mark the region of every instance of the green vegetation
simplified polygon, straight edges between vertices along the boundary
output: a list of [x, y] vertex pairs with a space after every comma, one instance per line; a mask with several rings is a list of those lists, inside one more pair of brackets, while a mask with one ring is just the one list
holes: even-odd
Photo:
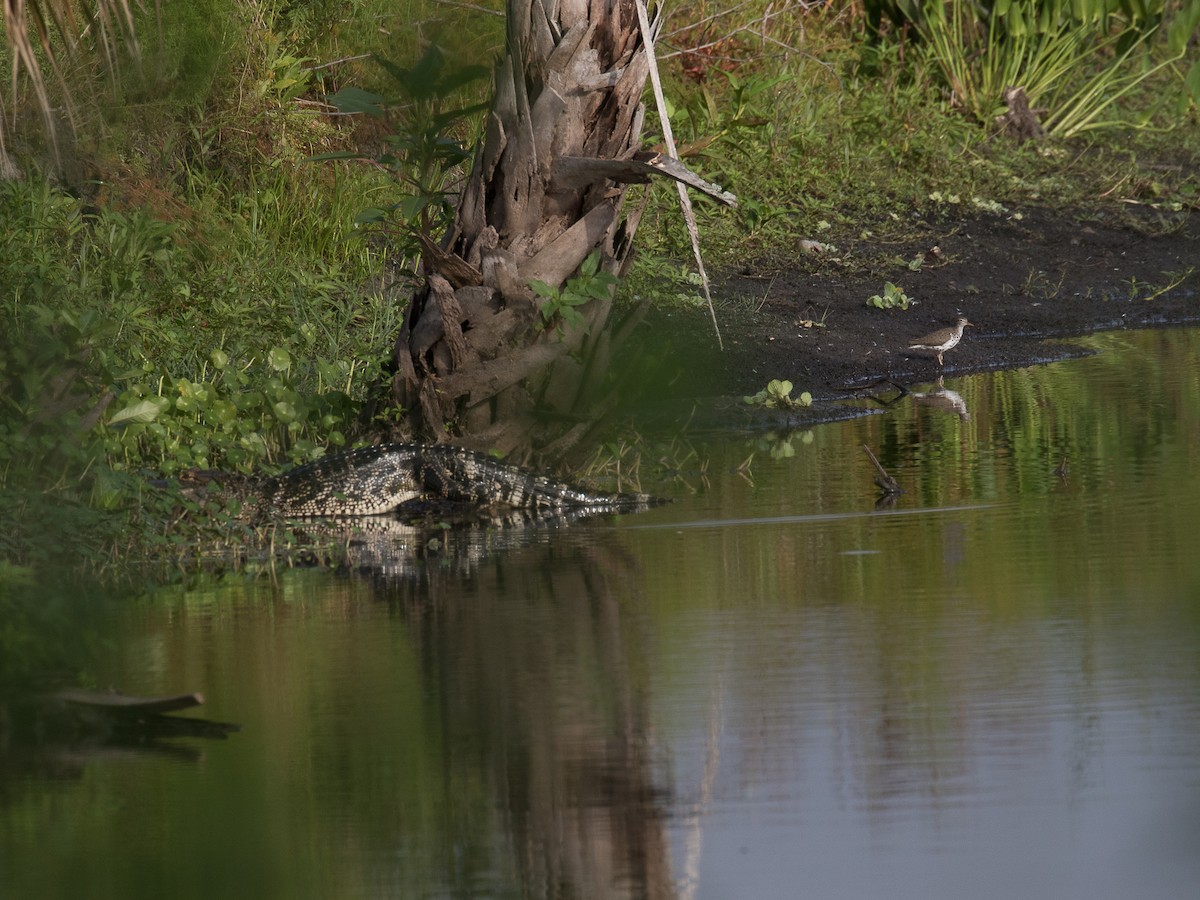
[[[1062, 104], [1080, 94], [1073, 116], [1043, 123], [1080, 137], [1022, 144], [999, 138], [993, 116], [1002, 111], [1004, 85], [996, 74], [985, 88], [973, 81], [970, 104], [946, 67], [959, 65], [974, 72], [996, 58], [983, 50], [988, 40], [1020, 43], [975, 18], [956, 35], [961, 60], [932, 40], [910, 42], [911, 27], [890, 26], [877, 46], [864, 45], [860, 21], [844, 10], [797, 16], [790, 27], [772, 17], [773, 40], [765, 44], [750, 36], [762, 23], [739, 30], [732, 14], [675, 35], [672, 44], [701, 44], [700, 35], [729, 34], [714, 45], [682, 56], [685, 77], [676, 83], [672, 121], [682, 151], [702, 171], [739, 196], [740, 209], [732, 215], [701, 202], [706, 252], [717, 265], [751, 257], [786, 257], [791, 265], [796, 235], [844, 246], [849, 238], [904, 239], [920, 217], [945, 214], [936, 196], [983, 198], [990, 204], [1041, 203], [1088, 206], [1120, 184], [1121, 201], [1192, 208], [1200, 198], [1195, 152], [1200, 136], [1196, 112], [1200, 94], [1200, 60], [1178, 55], [1196, 29], [1197, 4], [1159, 2], [1157, 18], [1118, 10], [1115, 0], [1106, 16], [1065, 31], [1063, 46], [1103, 27], [1117, 39], [1089, 54], [1074, 54], [1053, 72]], [[663, 235], [656, 249], [675, 258], [686, 258], [686, 236], [669, 222], [674, 210], [665, 203], [640, 234]], [[966, 11], [976, 5], [955, 1], [893, 4], [910, 10], [921, 29], [920, 8]], [[1046, 19], [1069, 19], [1068, 10], [1088, 3], [1037, 3]], [[1133, 22], [1144, 39], [1131, 48], [1119, 42]], [[1185, 169], [1165, 175], [1159, 164], [1177, 165], [1186, 158]], [[732, 80], [726, 72], [731, 57], [740, 60]], [[995, 3], [995, 9], [1030, 5]]]
[[557, 289], [540, 280], [534, 279], [529, 283], [534, 292], [547, 300], [540, 307], [543, 328], [554, 322], [558, 321], [560, 332], [568, 328], [586, 327], [586, 322], [576, 308], [596, 299], [605, 299], [611, 296], [618, 280], [615, 276], [599, 270], [600, 256], [598, 251], [586, 258], [580, 268], [580, 275], [568, 281], [562, 289]]
[[900, 288], [892, 282], [886, 282], [882, 294], [873, 295], [866, 300], [867, 305], [880, 309], [895, 309], [908, 310], [914, 301]]
[[[504, 20], [475, 8], [368, 0], [205, 0], [136, 13], [141, 61], [119, 54], [114, 72], [81, 62], [45, 88], [52, 107], [72, 91], [98, 101], [73, 105], [74, 141], [59, 128], [59, 175], [33, 94], [8, 108], [7, 159], [24, 177], [0, 183], [0, 557], [13, 563], [1, 583], [62, 559], [95, 567], [163, 540], [189, 501], [147, 488], [147, 475], [211, 467], [244, 471], [308, 459], [373, 427], [364, 412], [401, 318], [419, 250], [415, 231], [438, 227], [469, 157], [490, 87], [480, 68], [501, 51]], [[928, 37], [914, 47], [892, 26], [871, 46], [855, 4], [768, 16], [766, 3], [705, 20], [699, 8], [673, 8], [665, 47], [699, 47], [663, 60], [676, 135], [690, 166], [740, 195], [736, 214], [698, 200], [706, 253], [713, 268], [746, 260], [790, 257], [798, 235], [838, 245], [910, 234], [916, 217], [955, 214], [948, 197], [990, 198], [980, 204], [1134, 202], [1176, 211], [1200, 203], [1196, 59], [1178, 55], [1195, 28], [1188, 4], [1164, 3], [1140, 18], [1114, 7], [1087, 25], [1110, 37], [1094, 54], [1077, 54], [1055, 76], [1064, 96], [1095, 90], [1103, 116], [1080, 115], [1044, 142], [1019, 145], [997, 137], [991, 119], [1004, 77], [974, 75], [966, 105], [928, 15], [918, 26]], [[675, 262], [690, 256], [671, 190], [654, 187], [639, 232], [642, 256], [622, 291], [686, 303], [696, 295], [694, 279]], [[543, 305], [547, 326], [571, 324], [576, 299], [611, 287], [598, 276], [584, 277]], [[1012, 26], [1002, 33], [974, 20], [957, 46], [978, 66], [980, 41], [1018, 41]], [[52, 35], [40, 58], [67, 40]], [[1119, 119], [1128, 130], [1098, 128]]]
[[[472, 145], [478, 138], [478, 128], [472, 124], [488, 106], [482, 101], [447, 109], [448, 103], [465, 89], [478, 84], [489, 74], [487, 68], [475, 65], [447, 67], [446, 54], [435, 44], [427, 46], [412, 67], [404, 67], [375, 54], [374, 59], [389, 78], [396, 95], [389, 97], [349, 86], [327, 98], [341, 113], [359, 113], [385, 122], [391, 133], [384, 135], [385, 149], [377, 161], [405, 190], [404, 198], [386, 207], [369, 207], [355, 216], [355, 224], [390, 225], [396, 220], [400, 227], [392, 232], [392, 239], [413, 259], [421, 253], [421, 236], [440, 235], [452, 224], [457, 179], [472, 157]], [[319, 154], [313, 160], [364, 159], [361, 150]]]
[[[1165, 59], [1151, 64], [1146, 46], [1164, 21], [1164, 3], [1046, 2], [1035, 4], [996, 2], [987, 9], [974, 4], [933, 2], [921, 2], [917, 29], [928, 44], [930, 58], [962, 107], [981, 124], [988, 124], [1004, 111], [1002, 103], [1007, 88], [1022, 88], [1031, 107], [1045, 111], [1044, 131], [1054, 136], [1071, 137], [1090, 130], [1135, 123], [1100, 116], [1113, 114], [1118, 100], [1162, 70], [1176, 65], [1185, 55], [1188, 38], [1200, 23], [1200, 6], [1185, 4], [1174, 11], [1165, 45]], [[1188, 103], [1189, 95], [1200, 96], [1200, 67], [1193, 67], [1187, 92], [1177, 92], [1176, 102]]]
[[744, 396], [743, 400], [746, 404], [770, 408], [793, 409], [811, 406], [812, 402], [812, 395], [806, 391], [801, 393], [796, 399], [791, 396], [793, 385], [791, 381], [772, 379], [765, 389], [752, 396]]

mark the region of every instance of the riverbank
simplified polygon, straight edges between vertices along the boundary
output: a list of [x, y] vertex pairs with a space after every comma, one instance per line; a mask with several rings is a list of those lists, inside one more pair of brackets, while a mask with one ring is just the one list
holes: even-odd
[[[934, 358], [906, 349], [909, 342], [964, 315], [974, 323], [959, 346], [945, 355], [945, 376], [984, 370], [1019, 368], [1086, 352], [1066, 341], [1047, 341], [1103, 330], [1183, 324], [1200, 320], [1200, 214], [1113, 203], [1110, 207], [1069, 210], [1024, 206], [914, 222], [911, 238], [899, 244], [876, 243], [867, 238], [846, 246], [813, 248], [808, 235], [797, 235], [795, 256], [753, 263], [723, 277], [713, 288], [725, 350], [719, 349], [708, 310], [700, 307], [652, 311], [644, 330], [656, 344], [665, 339], [673, 350], [665, 377], [682, 395], [690, 398], [754, 394], [773, 379], [785, 379], [819, 399], [845, 396], [845, 389], [887, 378], [903, 385], [932, 380], [938, 372]], [[869, 297], [882, 294], [886, 281], [895, 284], [914, 302], [907, 308], [880, 309], [868, 304]]]

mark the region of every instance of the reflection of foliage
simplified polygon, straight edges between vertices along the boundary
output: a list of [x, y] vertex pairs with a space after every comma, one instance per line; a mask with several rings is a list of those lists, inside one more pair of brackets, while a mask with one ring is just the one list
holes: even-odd
[[[529, 879], [523, 848], [537, 848], [538, 864], [567, 874], [555, 886], [570, 896], [603, 896], [614, 871], [637, 873], [641, 858], [663, 858], [660, 810], [656, 761], [649, 752], [646, 671], [628, 662], [647, 659], [648, 624], [635, 594], [640, 573], [614, 535], [592, 536], [584, 549], [549, 543], [536, 529], [522, 553], [483, 555], [466, 578], [450, 555], [428, 551], [419, 577], [366, 579], [311, 572], [282, 572], [277, 579], [193, 578], [187, 586], [161, 588], [130, 624], [154, 648], [157, 678], [186, 690], [195, 687], [194, 646], [169, 636], [204, 627], [218, 648], [270, 638], [282, 652], [226, 655], [205, 677], [205, 692], [217, 703], [246, 710], [269, 741], [242, 741], [221, 774], [225, 786], [254, 782], [258, 787], [243, 799], [226, 790], [201, 791], [185, 804], [195, 772], [176, 765], [151, 789], [171, 799], [145, 810], [150, 852], [177, 865], [196, 849], [233, 856], [262, 828], [279, 837], [252, 861], [250, 873], [282, 896], [307, 896], [306, 886], [329, 879], [394, 896], [466, 895], [537, 896], [544, 883]], [[95, 806], [98, 835], [118, 831], [130, 813], [118, 779], [104, 779]], [[295, 773], [278, 763], [280, 745], [303, 748], [310, 791], [283, 805]], [[352, 844], [356, 852], [335, 852], [320, 860], [299, 850], [311, 840], [330, 847]], [[491, 546], [491, 536], [457, 533], [464, 546]], [[401, 855], [405, 865], [377, 867], [373, 861], [391, 855]], [[622, 835], [619, 841], [593, 841], [597, 829]], [[276, 622], [282, 596], [293, 615]], [[447, 867], [447, 847], [462, 859]], [[225, 818], [228, 826], [215, 830], [206, 824]], [[383, 630], [376, 610], [390, 617]]]
[[[77, 682], [91, 666], [98, 639], [97, 619], [104, 614], [105, 593], [93, 585], [59, 584], [49, 580], [44, 572], [35, 576], [32, 571], [0, 561], [0, 659], [0, 708], [12, 695], [43, 689], [52, 684]], [[0, 720], [0, 739], [6, 723]]]
[[814, 432], [809, 429], [802, 432], [786, 432], [780, 433], [772, 432], [762, 436], [756, 440], [756, 448], [760, 451], [764, 451], [773, 460], [789, 459], [794, 457], [796, 452], [795, 442], [797, 437], [802, 445], [812, 445], [815, 439]]

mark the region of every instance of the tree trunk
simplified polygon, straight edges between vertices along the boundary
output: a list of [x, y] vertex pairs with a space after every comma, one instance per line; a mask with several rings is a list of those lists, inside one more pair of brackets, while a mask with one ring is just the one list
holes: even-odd
[[593, 252], [600, 252], [599, 271], [621, 276], [628, 261], [641, 210], [627, 211], [623, 205], [627, 183], [646, 180], [646, 163], [636, 160], [644, 114], [641, 98], [650, 67], [633, 0], [508, 0], [506, 54], [497, 67], [495, 96], [483, 140], [462, 193], [453, 226], [439, 246], [425, 239], [424, 284], [413, 296], [394, 350], [393, 402], [403, 409], [405, 431], [505, 453], [518, 449], [557, 456], [582, 436], [594, 415], [614, 335], [610, 326], [611, 288], [577, 308], [583, 322], [543, 321], [542, 305], [554, 302], [534, 293], [529, 282], [536, 279], [560, 290]]

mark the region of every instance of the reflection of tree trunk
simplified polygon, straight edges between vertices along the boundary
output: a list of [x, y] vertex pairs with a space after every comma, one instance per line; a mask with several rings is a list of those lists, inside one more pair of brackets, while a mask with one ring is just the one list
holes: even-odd
[[598, 898], [673, 897], [666, 823], [654, 783], [645, 694], [636, 663], [640, 633], [628, 599], [637, 589], [633, 561], [614, 545], [566, 547], [560, 542], [554, 549], [533, 547], [481, 562], [470, 578], [430, 568], [427, 582], [416, 589], [403, 581], [396, 589], [411, 596], [410, 611], [426, 624], [423, 654], [432, 666], [433, 690], [443, 698], [448, 768], [478, 765], [492, 772], [521, 876], [521, 896]]
[[407, 427], [445, 438], [449, 422], [469, 444], [506, 451], [530, 442], [534, 407], [546, 407], [562, 415], [586, 417], [607, 364], [611, 295], [580, 306], [585, 326], [535, 330], [542, 301], [528, 286], [537, 278], [556, 289], [564, 285], [593, 251], [601, 252], [601, 271], [620, 275], [629, 255], [640, 213], [623, 214], [624, 185], [611, 181], [605, 161], [630, 160], [638, 148], [644, 109], [640, 101], [649, 68], [633, 0], [580, 0], [546, 5], [530, 0], [508, 0], [506, 53], [497, 70], [496, 92], [483, 143], [463, 192], [453, 226], [439, 248], [428, 241], [424, 260], [426, 284], [413, 298], [394, 350], [393, 398], [408, 414]]

